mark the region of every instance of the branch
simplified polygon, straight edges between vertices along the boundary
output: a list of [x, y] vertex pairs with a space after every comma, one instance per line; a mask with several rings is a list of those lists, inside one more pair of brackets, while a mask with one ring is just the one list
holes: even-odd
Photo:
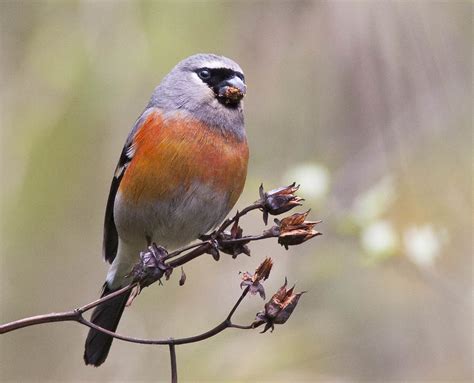
[[171, 368], [171, 381], [172, 383], [176, 383], [178, 382], [177, 373], [177, 368], [176, 355], [175, 346], [174, 344], [170, 344], [169, 347], [170, 356]]
[[39, 324], [63, 321], [74, 321], [123, 341], [142, 344], [169, 345], [175, 345], [192, 343], [204, 340], [217, 334], [230, 327], [243, 329], [252, 328], [248, 326], [242, 326], [236, 325], [231, 322], [231, 318], [249, 291], [249, 286], [245, 289], [225, 319], [215, 327], [201, 334], [195, 336], [175, 339], [171, 338], [164, 340], [145, 339], [121, 335], [96, 325], [83, 317], [83, 313], [105, 302], [134, 288], [137, 284], [131, 284], [109, 295], [74, 310], [61, 313], [54, 313], [36, 316], [19, 320], [0, 326], [0, 335], [21, 328]]
[[3, 334], [22, 328], [40, 324], [65, 321], [75, 321], [81, 323], [82, 314], [101, 304], [127, 292], [135, 287], [138, 283], [133, 283], [104, 297], [82, 306], [71, 311], [69, 311], [58, 313], [45, 314], [26, 318], [11, 322], [6, 324], [0, 325], [0, 334]]
[[[138, 343], [161, 344], [182, 344], [205, 339], [218, 333], [227, 327], [242, 328], [251, 328], [247, 326], [238, 326], [231, 323], [231, 317], [245, 296], [248, 292], [248, 287], [244, 292], [224, 322], [205, 333], [189, 338], [170, 340], [150, 340], [127, 337], [114, 333], [100, 327], [85, 319], [82, 314], [98, 305], [125, 293], [137, 287], [141, 289], [161, 279], [164, 275], [168, 278], [173, 269], [209, 252], [220, 250], [231, 253], [234, 257], [238, 254], [246, 251], [245, 245], [253, 241], [278, 237], [281, 244], [287, 246], [301, 243], [320, 233], [313, 230], [314, 225], [319, 222], [309, 222], [305, 221], [308, 212], [301, 214], [295, 214], [280, 221], [276, 220], [276, 225], [258, 235], [242, 236], [242, 230], [238, 225], [239, 219], [251, 211], [259, 209], [263, 212], [265, 222], [269, 214], [277, 215], [287, 211], [301, 204], [302, 199], [292, 194], [299, 189], [294, 184], [265, 193], [260, 187], [260, 199], [237, 213], [230, 219], [226, 219], [216, 231], [207, 236], [199, 243], [188, 245], [169, 254], [164, 248], [155, 245], [150, 247], [148, 252], [140, 253], [140, 263], [135, 266], [132, 275], [134, 279], [131, 284], [104, 297], [71, 311], [41, 315], [22, 319], [9, 323], [0, 326], [0, 335], [21, 328], [39, 324], [63, 321], [75, 321], [122, 340]], [[230, 234], [224, 231], [233, 224]]]
[[178, 345], [198, 342], [209, 338], [218, 334], [226, 329], [231, 327], [243, 329], [253, 328], [251, 327], [235, 325], [231, 322], [232, 316], [250, 289], [246, 288], [228, 315], [225, 320], [224, 320], [213, 328], [201, 334], [189, 337], [173, 339], [175, 338], [161, 339], [147, 339], [125, 336], [105, 329], [92, 323], [80, 315], [79, 323], [97, 330], [120, 340], [133, 343], [153, 345]]
[[[161, 280], [163, 276], [168, 280], [174, 269], [204, 254], [211, 254], [215, 260], [219, 260], [220, 252], [230, 254], [234, 258], [243, 253], [250, 255], [250, 250], [246, 245], [251, 242], [271, 238], [278, 238], [278, 243], [286, 247], [300, 244], [320, 234], [313, 228], [318, 222], [305, 221], [309, 212], [294, 214], [279, 221], [275, 218], [275, 225], [257, 235], [242, 236], [243, 231], [239, 224], [239, 219], [250, 212], [258, 209], [262, 211], [264, 223], [267, 224], [269, 215], [279, 215], [301, 204], [302, 199], [294, 195], [299, 186], [292, 185], [266, 192], [260, 186], [260, 199], [224, 221], [217, 230], [208, 235], [203, 235], [200, 242], [183, 247], [170, 253], [162, 247], [152, 244], [146, 252], [141, 252], [139, 261], [134, 267], [129, 276], [132, 281], [129, 285], [106, 296], [71, 311], [34, 316], [0, 325], [0, 335], [25, 327], [46, 323], [69, 321], [76, 322], [123, 341], [144, 344], [168, 345], [170, 354], [171, 368], [171, 379], [173, 383], [177, 382], [176, 345], [198, 342], [210, 338], [229, 328], [246, 330], [256, 328], [265, 323], [264, 332], [274, 328], [274, 324], [284, 324], [293, 311], [302, 293], [294, 294], [292, 288], [288, 290], [285, 283], [265, 306], [263, 311], [259, 312], [254, 322], [248, 325], [240, 325], [232, 323], [232, 317], [249, 292], [253, 295], [257, 293], [264, 299], [265, 294], [261, 281], [268, 279], [273, 263], [269, 257], [259, 266], [253, 275], [247, 272], [242, 275], [241, 287], [245, 288], [225, 319], [210, 330], [194, 336], [176, 339], [172, 338], [155, 340], [124, 336], [101, 327], [84, 318], [83, 314], [93, 308], [116, 297], [133, 290], [128, 304], [140, 293], [141, 289]], [[184, 284], [186, 277], [183, 270], [180, 285]], [[226, 231], [232, 225], [230, 232]]]
[[217, 231], [217, 233], [222, 233], [226, 229], [232, 224], [236, 222], [242, 217], [251, 211], [258, 209], [263, 209], [264, 207], [262, 199], [249, 206], [245, 208], [240, 212], [237, 211], [235, 215], [232, 219], [228, 219], [223, 222]]

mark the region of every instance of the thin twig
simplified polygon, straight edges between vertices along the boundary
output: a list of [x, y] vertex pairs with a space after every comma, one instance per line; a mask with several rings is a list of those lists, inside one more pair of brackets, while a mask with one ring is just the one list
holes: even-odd
[[233, 324], [229, 325], [229, 328], [243, 329], [247, 330], [245, 329], [253, 329], [255, 328], [254, 324], [246, 325], [240, 325], [231, 323]]
[[245, 289], [228, 315], [225, 320], [210, 330], [196, 336], [174, 339], [159, 340], [147, 339], [125, 336], [111, 331], [101, 327], [84, 318], [82, 314], [86, 311], [117, 296], [119, 292], [123, 294], [135, 286], [135, 283], [82, 307], [75, 310], [61, 313], [54, 313], [27, 318], [13, 322], [0, 326], [0, 335], [20, 328], [43, 323], [48, 323], [62, 321], [74, 321], [120, 340], [133, 343], [156, 345], [168, 345], [172, 344], [177, 345], [198, 342], [216, 335], [226, 329], [232, 327], [236, 328], [247, 329], [247, 326], [238, 326], [231, 323], [231, 318], [242, 301], [249, 291], [249, 286]]
[[170, 357], [171, 367], [171, 383], [176, 383], [178, 382], [177, 371], [177, 367], [176, 354], [175, 345], [172, 343], [170, 343], [169, 346]]
[[263, 233], [264, 234], [253, 236], [245, 236], [241, 238], [231, 239], [225, 240], [221, 240], [219, 244], [226, 245], [244, 243], [271, 238], [278, 237], [278, 234], [270, 231], [267, 231]]
[[209, 241], [202, 241], [204, 242], [200, 242], [189, 245], [176, 250], [170, 253], [163, 258], [163, 260], [167, 260], [173, 258], [186, 251], [190, 250], [194, 248], [199, 247], [208, 242]]
[[22, 319], [1, 325], [0, 326], [0, 334], [4, 334], [25, 327], [46, 323], [66, 321], [75, 321], [81, 323], [82, 314], [87, 311], [99, 305], [100, 304], [110, 300], [134, 288], [138, 284], [134, 283], [112, 293], [106, 296], [85, 305], [73, 310], [64, 312], [47, 314], [40, 315]]
[[198, 342], [214, 336], [228, 328], [249, 329], [253, 327], [234, 325], [231, 321], [232, 316], [247, 294], [249, 290], [248, 286], [243, 292], [227, 316], [226, 319], [213, 328], [201, 334], [189, 337], [173, 339], [175, 338], [161, 339], [146, 339], [127, 336], [122, 335], [108, 330], [96, 325], [83, 317], [79, 314], [77, 319], [75, 320], [84, 325], [123, 341], [134, 343], [154, 345], [169, 345], [171, 344], [178, 345]]
[[[193, 251], [186, 254], [181, 257], [167, 263], [167, 265], [173, 268], [184, 265], [186, 263], [206, 253], [211, 249], [213, 245], [210, 241], [205, 241], [201, 243], [193, 245], [189, 248], [195, 248]], [[264, 234], [252, 236], [245, 236], [241, 238], [229, 239], [220, 239], [219, 242], [220, 245], [231, 245], [244, 244], [248, 243], [252, 241], [256, 241], [270, 238], [274, 238], [278, 237], [278, 233], [272, 231], [272, 230], [268, 230], [263, 233]], [[176, 251], [165, 257], [166, 260], [170, 258], [175, 257], [179, 254], [180, 251]]]
[[54, 313], [43, 315], [39, 315], [27, 318], [25, 318], [12, 322], [4, 324], [0, 326], [0, 334], [4, 334], [11, 331], [30, 326], [46, 323], [58, 322], [69, 321], [77, 321], [78, 312], [75, 310], [71, 311], [58, 313]]
[[251, 211], [262, 208], [262, 206], [261, 202], [257, 202], [245, 208], [241, 211], [236, 213], [233, 218], [225, 220], [216, 231], [217, 234], [221, 233], [232, 224], [245, 215]]
[[172, 260], [169, 262], [167, 262], [167, 265], [173, 269], [177, 267], [181, 266], [190, 261], [204, 254], [209, 250], [211, 249], [212, 245], [208, 242], [203, 242], [200, 247], [198, 247], [192, 251], [183, 255], [179, 258]]
[[[166, 263], [172, 268], [179, 267], [200, 256], [206, 253], [211, 249], [213, 245], [210, 241], [205, 241], [199, 244], [196, 244], [189, 248], [196, 248], [191, 252], [187, 253], [182, 256]], [[270, 231], [266, 231], [263, 234], [254, 236], [246, 236], [241, 238], [231, 239], [223, 239], [219, 240], [219, 244], [224, 245], [240, 244], [243, 243], [245, 244], [252, 241], [262, 240], [264, 239], [278, 237], [278, 234]], [[168, 259], [172, 257], [175, 257], [179, 254], [173, 254], [175, 253], [170, 253], [171, 255], [166, 256], [165, 259]]]
[[244, 290], [240, 297], [235, 304], [229, 313], [226, 319], [230, 324], [231, 320], [231, 319], [233, 315], [245, 297], [248, 293], [250, 289], [250, 288], [248, 285]]
[[77, 309], [80, 313], [83, 313], [95, 307], [100, 304], [120, 295], [122, 295], [126, 292], [133, 289], [139, 283], [133, 283], [131, 284], [126, 286], [107, 295], [101, 298], [83, 306]]

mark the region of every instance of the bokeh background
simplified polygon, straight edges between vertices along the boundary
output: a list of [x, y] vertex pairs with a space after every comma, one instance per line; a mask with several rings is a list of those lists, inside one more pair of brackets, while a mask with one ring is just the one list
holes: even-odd
[[[110, 180], [126, 135], [158, 81], [181, 59], [196, 52], [213, 52], [234, 58], [245, 70], [249, 90], [245, 105], [251, 159], [247, 184], [237, 208], [254, 201], [261, 181], [268, 189], [297, 180], [313, 219], [321, 219], [323, 236], [287, 252], [273, 241], [254, 244], [252, 257], [224, 258], [218, 263], [205, 256], [186, 267], [187, 283], [178, 288], [178, 274], [163, 285], [146, 289], [127, 311], [118, 330], [124, 334], [151, 338], [188, 336], [207, 330], [223, 318], [239, 294], [239, 271], [253, 271], [265, 256], [272, 256], [276, 265], [266, 285], [268, 295], [282, 284], [285, 276], [301, 290], [307, 290], [290, 321], [269, 334], [231, 330], [207, 341], [177, 348], [180, 381], [207, 382], [431, 382], [469, 382], [472, 378], [472, 3], [468, 1], [347, 2], [285, 1], [212, 2], [17, 1], [0, 2], [1, 44], [1, 167], [1, 322], [37, 314], [74, 308], [97, 298], [107, 268], [101, 259], [102, 221]], [[87, 328], [69, 322], [27, 328], [1, 337], [0, 380], [16, 382], [169, 381], [168, 349], [115, 342], [106, 364], [98, 369], [86, 368], [81, 360]], [[239, 323], [249, 323], [264, 304], [257, 296], [247, 300], [237, 315]], [[243, 220], [248, 234], [263, 229], [258, 213]]]

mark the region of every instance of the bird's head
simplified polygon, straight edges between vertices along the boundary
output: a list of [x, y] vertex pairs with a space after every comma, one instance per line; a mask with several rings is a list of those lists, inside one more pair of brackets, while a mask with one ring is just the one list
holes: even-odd
[[243, 125], [243, 99], [246, 93], [245, 77], [240, 66], [231, 59], [213, 54], [196, 54], [183, 60], [176, 65], [162, 81], [153, 94], [151, 103], [161, 108], [165, 111], [182, 110], [189, 112], [195, 117], [215, 125], [225, 125], [230, 120], [241, 120]]

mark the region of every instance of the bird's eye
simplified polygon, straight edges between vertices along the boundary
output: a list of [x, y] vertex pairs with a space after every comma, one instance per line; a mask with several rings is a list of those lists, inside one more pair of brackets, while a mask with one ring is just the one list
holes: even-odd
[[198, 72], [198, 76], [203, 80], [207, 80], [211, 78], [211, 74], [209, 70], [205, 69], [203, 69]]

